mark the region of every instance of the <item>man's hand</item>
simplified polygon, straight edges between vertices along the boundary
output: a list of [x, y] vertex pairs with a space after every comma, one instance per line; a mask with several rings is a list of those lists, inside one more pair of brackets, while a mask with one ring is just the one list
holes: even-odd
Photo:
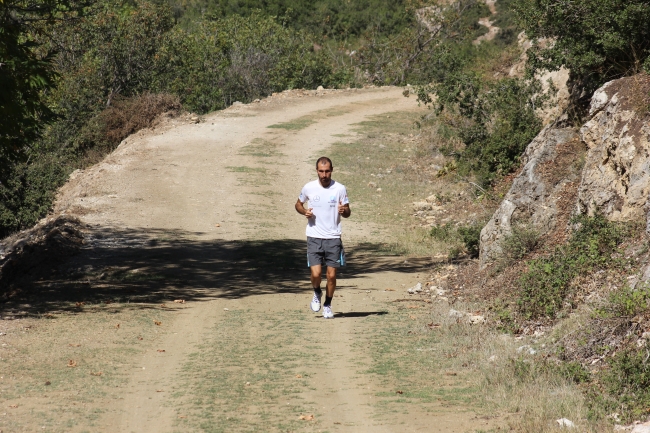
[[299, 200], [295, 203], [295, 208], [297, 212], [303, 215], [308, 219], [314, 217], [313, 210], [313, 208], [306, 209], [303, 203]]
[[343, 205], [341, 201], [339, 201], [338, 209], [338, 213], [343, 217], [346, 218], [350, 216], [351, 212], [348, 204]]

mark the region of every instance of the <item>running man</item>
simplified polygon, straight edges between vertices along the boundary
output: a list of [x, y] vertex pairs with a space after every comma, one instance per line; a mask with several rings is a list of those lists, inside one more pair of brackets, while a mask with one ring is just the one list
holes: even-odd
[[[341, 239], [341, 217], [348, 218], [351, 213], [349, 202], [345, 186], [331, 179], [333, 168], [331, 160], [326, 157], [322, 157], [317, 160], [316, 165], [318, 180], [311, 181], [304, 186], [294, 208], [308, 219], [306, 231], [307, 239], [307, 251], [308, 265], [311, 271], [311, 283], [314, 291], [311, 309], [315, 312], [320, 311], [322, 298], [321, 281], [322, 265], [327, 266], [326, 274], [327, 278], [326, 297], [323, 306], [323, 317], [327, 319], [333, 318], [331, 303], [336, 286], [336, 273], [338, 268], [345, 265], [345, 255]], [[303, 205], [308, 202], [308, 209]]]

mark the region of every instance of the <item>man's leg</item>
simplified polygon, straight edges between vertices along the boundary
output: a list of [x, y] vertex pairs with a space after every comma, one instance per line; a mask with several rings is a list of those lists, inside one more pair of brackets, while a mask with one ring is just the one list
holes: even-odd
[[311, 309], [315, 312], [320, 311], [321, 305], [322, 291], [320, 287], [321, 283], [321, 275], [322, 269], [321, 265], [310, 266], [311, 274], [311, 282], [314, 293], [312, 300], [310, 304]]
[[[326, 273], [327, 278], [326, 295], [326, 299], [330, 300], [333, 298], [336, 287], [336, 276], [337, 268], [328, 266]], [[325, 305], [330, 305], [330, 302], [326, 301]]]
[[321, 265], [312, 265], [314, 266], [310, 266], [311, 274], [311, 281], [312, 287], [316, 290], [320, 290], [322, 269]]
[[333, 313], [331, 310], [331, 304], [334, 293], [336, 286], [336, 268], [334, 267], [328, 266], [326, 272], [327, 277], [326, 292], [326, 296], [325, 301], [323, 305], [323, 316], [327, 319], [334, 318]]

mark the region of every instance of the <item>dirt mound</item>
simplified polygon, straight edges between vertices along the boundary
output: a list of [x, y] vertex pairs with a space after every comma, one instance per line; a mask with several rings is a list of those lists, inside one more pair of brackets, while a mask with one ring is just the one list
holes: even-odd
[[83, 224], [76, 218], [63, 215], [58, 217], [44, 219], [34, 227], [0, 241], [0, 296], [7, 298], [11, 297], [18, 291], [17, 284], [26, 279], [32, 280], [50, 273], [58, 265], [62, 263], [69, 257], [78, 253], [84, 242]]

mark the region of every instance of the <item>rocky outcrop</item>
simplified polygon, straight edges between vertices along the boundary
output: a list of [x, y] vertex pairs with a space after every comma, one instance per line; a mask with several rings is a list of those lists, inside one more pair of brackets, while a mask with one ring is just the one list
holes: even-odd
[[497, 211], [481, 232], [480, 265], [482, 269], [502, 253], [503, 240], [512, 233], [512, 228], [519, 224], [536, 229], [546, 242], [559, 242], [567, 235], [567, 224], [572, 214], [592, 214], [597, 210], [613, 221], [645, 220], [650, 232], [650, 204], [648, 200], [650, 188], [650, 78], [647, 74], [610, 81], [593, 94], [589, 114], [590, 118], [578, 132], [570, 128], [560, 128], [552, 125], [545, 127], [527, 148], [522, 158], [524, 166]]
[[580, 154], [584, 152], [575, 129], [546, 126], [530, 144], [522, 157], [524, 166], [521, 172], [516, 178], [501, 204], [489, 222], [481, 231], [480, 246], [480, 261], [482, 269], [490, 261], [502, 254], [502, 240], [511, 234], [514, 226], [521, 225], [532, 226], [542, 235], [547, 235], [555, 230], [558, 225], [559, 215], [570, 213], [566, 208], [572, 204], [575, 194], [576, 187], [580, 179]]
[[593, 117], [580, 130], [580, 135], [588, 150], [585, 166], [578, 192], [577, 212], [591, 214], [597, 209], [612, 220], [621, 221], [644, 218], [647, 212], [646, 205], [650, 188], [650, 126], [648, 116], [648, 93], [650, 89], [650, 77], [643, 75], [621, 79], [608, 83], [595, 92], [592, 98], [589, 114]]

